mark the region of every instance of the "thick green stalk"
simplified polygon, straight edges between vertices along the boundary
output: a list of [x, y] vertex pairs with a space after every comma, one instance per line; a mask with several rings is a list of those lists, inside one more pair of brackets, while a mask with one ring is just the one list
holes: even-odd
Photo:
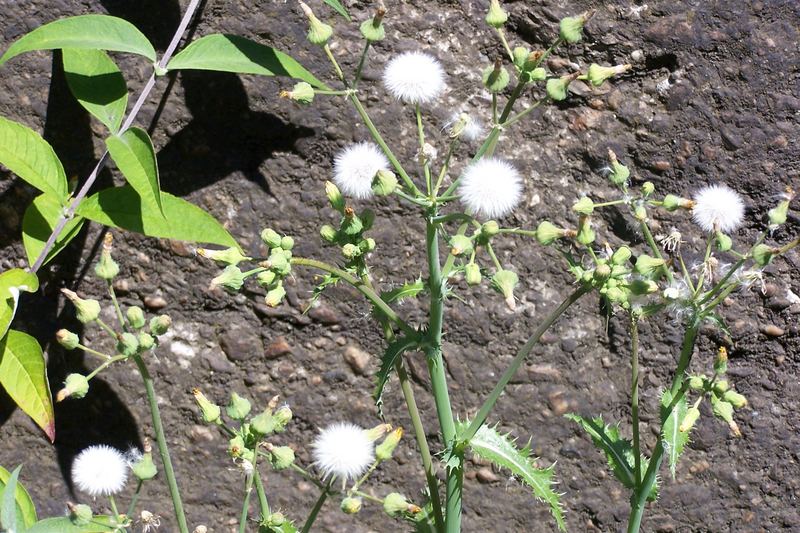
[[145, 385], [147, 399], [149, 404], [153, 426], [159, 451], [173, 504], [174, 512], [180, 533], [189, 533], [188, 527], [178, 486], [170, 456], [161, 419], [156, 395], [152, 378], [141, 356], [137, 354], [133, 358]]
[[639, 347], [638, 318], [632, 315], [631, 320], [631, 408], [632, 420], [635, 473], [634, 486], [638, 488], [641, 481], [641, 463], [640, 442], [639, 419]]
[[314, 523], [328, 496], [330, 487], [334, 479], [332, 478], [323, 489], [309, 516], [303, 526], [301, 533], [309, 533]]
[[239, 533], [245, 533], [246, 530], [250, 499], [252, 491], [254, 478], [257, 476], [255, 469], [247, 476], [245, 486], [245, 494], [239, 521]]
[[268, 517], [271, 513], [268, 501], [264, 487], [261, 479], [260, 474], [256, 465], [254, 465], [255, 484], [259, 500], [259, 504], [261, 512], [261, 518], [264, 519]]

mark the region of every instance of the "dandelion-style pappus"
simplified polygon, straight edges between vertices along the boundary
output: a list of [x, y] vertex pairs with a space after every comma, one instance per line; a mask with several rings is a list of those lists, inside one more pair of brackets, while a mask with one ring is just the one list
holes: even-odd
[[705, 232], [714, 232], [721, 231], [727, 233], [735, 230], [742, 224], [745, 212], [745, 205], [741, 196], [730, 188], [721, 184], [703, 187], [693, 197], [694, 204], [692, 208], [693, 219]]
[[341, 422], [330, 425], [321, 431], [314, 441], [312, 454], [316, 465], [322, 472], [324, 477], [333, 476], [344, 480], [353, 479], [365, 472], [375, 459], [375, 446], [367, 431], [351, 423]]
[[456, 112], [451, 115], [449, 119], [445, 124], [443, 129], [446, 131], [449, 137], [454, 139], [459, 138], [471, 142], [478, 140], [483, 132], [483, 127], [481, 123], [478, 119], [467, 113], [461, 112]]
[[522, 178], [513, 165], [501, 159], [493, 157], [488, 157], [470, 165], [463, 174], [458, 192], [461, 202], [475, 215], [491, 218], [500, 218], [510, 213], [518, 204], [521, 199], [522, 191]]
[[386, 66], [383, 77], [384, 84], [388, 92], [395, 98], [403, 102], [411, 104], [428, 104], [440, 96], [446, 88], [445, 73], [439, 61], [429, 54], [414, 51], [404, 53], [392, 59]]
[[347, 147], [336, 155], [334, 161], [334, 182], [344, 194], [357, 199], [369, 198], [372, 194], [372, 182], [379, 171], [388, 169], [390, 165], [386, 157], [377, 145], [367, 142], [361, 142]]
[[73, 483], [82, 491], [94, 497], [112, 495], [120, 492], [124, 487], [127, 480], [128, 470], [128, 463], [124, 455], [114, 448], [106, 445], [94, 445], [83, 450], [75, 459], [72, 464], [71, 474]]

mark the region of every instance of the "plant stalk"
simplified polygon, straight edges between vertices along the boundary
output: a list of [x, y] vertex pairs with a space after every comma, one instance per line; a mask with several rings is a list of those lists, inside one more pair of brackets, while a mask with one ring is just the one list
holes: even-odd
[[319, 513], [327, 499], [330, 487], [333, 481], [333, 477], [322, 490], [320, 495], [311, 511], [309, 516], [303, 526], [301, 533], [309, 533]]
[[641, 482], [641, 462], [640, 441], [639, 418], [639, 347], [638, 317], [631, 315], [631, 408], [632, 422], [635, 474], [634, 487], [638, 488]]

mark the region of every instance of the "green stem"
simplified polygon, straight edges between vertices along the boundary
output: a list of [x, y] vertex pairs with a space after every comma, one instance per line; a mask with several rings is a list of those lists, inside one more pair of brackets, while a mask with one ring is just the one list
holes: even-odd
[[631, 315], [631, 408], [632, 420], [635, 473], [634, 485], [637, 489], [641, 481], [641, 457], [639, 419], [639, 345], [638, 319], [635, 315]]
[[112, 364], [126, 359], [128, 358], [128, 356], [122, 355], [117, 355], [119, 356], [112, 357], [105, 361], [99, 366], [86, 376], [86, 380], [90, 380], [94, 377], [100, 372]]
[[459, 436], [459, 440], [466, 442], [472, 438], [484, 422], [507, 385], [541, 337], [558, 318], [574, 303], [582, 296], [591, 291], [591, 286], [581, 286], [571, 294], [551, 313], [547, 316], [527, 341], [520, 349], [487, 398], [465, 432]]
[[365, 46], [361, 55], [356, 71], [354, 79], [352, 86], [354, 90], [357, 86], [360, 80], [362, 72], [368, 53], [372, 41], [366, 40]]
[[[513, 117], [504, 122], [502, 126], [507, 127], [512, 125], [530, 113], [541, 105], [549, 100], [549, 97], [545, 96], [524, 110], [520, 112]], [[599, 206], [596, 203], [595, 206]]]
[[135, 510], [143, 485], [143, 480], [139, 479], [134, 493], [128, 508], [127, 515], [130, 518], [133, 514]]
[[264, 487], [261, 479], [260, 472], [254, 464], [255, 484], [259, 500], [259, 504], [261, 511], [261, 516], [262, 520], [266, 519], [271, 513], [270, 507], [268, 501]]
[[163, 428], [153, 381], [141, 356], [137, 354], [133, 358], [144, 382], [157, 444], [167, 480], [170, 494], [178, 527], [181, 533], [189, 533], [180, 494]]
[[108, 280], [108, 288], [109, 294], [112, 300], [120, 326], [123, 331], [128, 331], [127, 325], [124, 318], [113, 287], [111, 280]]
[[301, 533], [308, 533], [310, 530], [325, 502], [328, 496], [330, 487], [333, 481], [333, 478], [330, 480], [322, 491], [314, 506], [301, 531]]
[[112, 493], [108, 495], [108, 496], [112, 514], [117, 524], [121, 524], [122, 522], [121, 517], [118, 511], [115, 499]]
[[358, 496], [368, 500], [382, 505], [384, 500], [381, 499], [369, 494], [362, 491], [354, 491], [354, 494]]
[[504, 32], [502, 28], [497, 28], [497, 32], [500, 39], [512, 63], [514, 62], [514, 57], [513, 52], [507, 40]]
[[[646, 241], [656, 257], [659, 259], [663, 259], [661, 252], [645, 220], [640, 221], [640, 227], [644, 236]], [[670, 283], [674, 281], [673, 273], [665, 263], [662, 267]]]
[[433, 199], [433, 187], [429, 162], [425, 155], [425, 136], [420, 105], [418, 103], [415, 107], [415, 111], [418, 134], [418, 138], [420, 150], [420, 158], [423, 164], [423, 169], [428, 196], [429, 198]]
[[105, 361], [107, 361], [113, 357], [109, 355], [104, 353], [103, 353], [78, 343], [77, 348], [87, 353], [92, 354], [101, 358]]
[[343, 72], [335, 58], [328, 44], [324, 44], [323, 48], [328, 58], [333, 66], [338, 78], [347, 85]]
[[495, 266], [498, 271], [503, 270], [503, 268], [496, 255], [491, 244], [492, 243], [487, 243], [486, 247], [487, 251]]
[[433, 196], [436, 197], [449, 168], [449, 165], [452, 157], [458, 144], [458, 137], [451, 140], [449, 145], [448, 152], [445, 158], [436, 182], [433, 192]]
[[250, 499], [254, 480], [256, 475], [254, 470], [246, 477], [245, 488], [245, 494], [239, 521], [239, 533], [245, 533], [246, 531]]

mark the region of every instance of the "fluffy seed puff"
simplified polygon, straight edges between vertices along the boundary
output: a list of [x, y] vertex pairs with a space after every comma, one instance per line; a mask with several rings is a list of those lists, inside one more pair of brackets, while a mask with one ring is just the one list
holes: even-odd
[[430, 55], [420, 52], [406, 52], [392, 59], [385, 67], [383, 81], [388, 92], [397, 99], [409, 104], [426, 104], [438, 98], [446, 88], [445, 73], [439, 61]]
[[693, 219], [704, 231], [709, 232], [721, 231], [727, 233], [735, 230], [742, 224], [745, 212], [745, 205], [741, 196], [729, 187], [720, 184], [705, 187], [696, 193], [693, 199], [694, 203], [692, 210]]
[[127, 480], [128, 470], [128, 463], [124, 455], [114, 448], [106, 445], [94, 445], [83, 450], [75, 459], [72, 464], [71, 474], [73, 483], [82, 491], [94, 497], [112, 495], [120, 492], [124, 487]]
[[332, 476], [345, 480], [358, 478], [375, 460], [374, 443], [365, 429], [349, 423], [341, 422], [330, 425], [321, 431], [314, 441], [312, 454], [315, 464], [322, 472], [325, 477]]
[[390, 163], [377, 145], [367, 142], [361, 142], [347, 147], [339, 152], [334, 158], [334, 182], [344, 194], [358, 199], [369, 198], [372, 194], [372, 183], [379, 170], [389, 170]]
[[489, 157], [472, 164], [464, 171], [458, 193], [459, 197], [467, 209], [476, 215], [489, 218], [500, 218], [510, 213], [517, 206], [521, 199], [523, 188], [522, 178], [516, 169], [509, 163], [501, 159]]

